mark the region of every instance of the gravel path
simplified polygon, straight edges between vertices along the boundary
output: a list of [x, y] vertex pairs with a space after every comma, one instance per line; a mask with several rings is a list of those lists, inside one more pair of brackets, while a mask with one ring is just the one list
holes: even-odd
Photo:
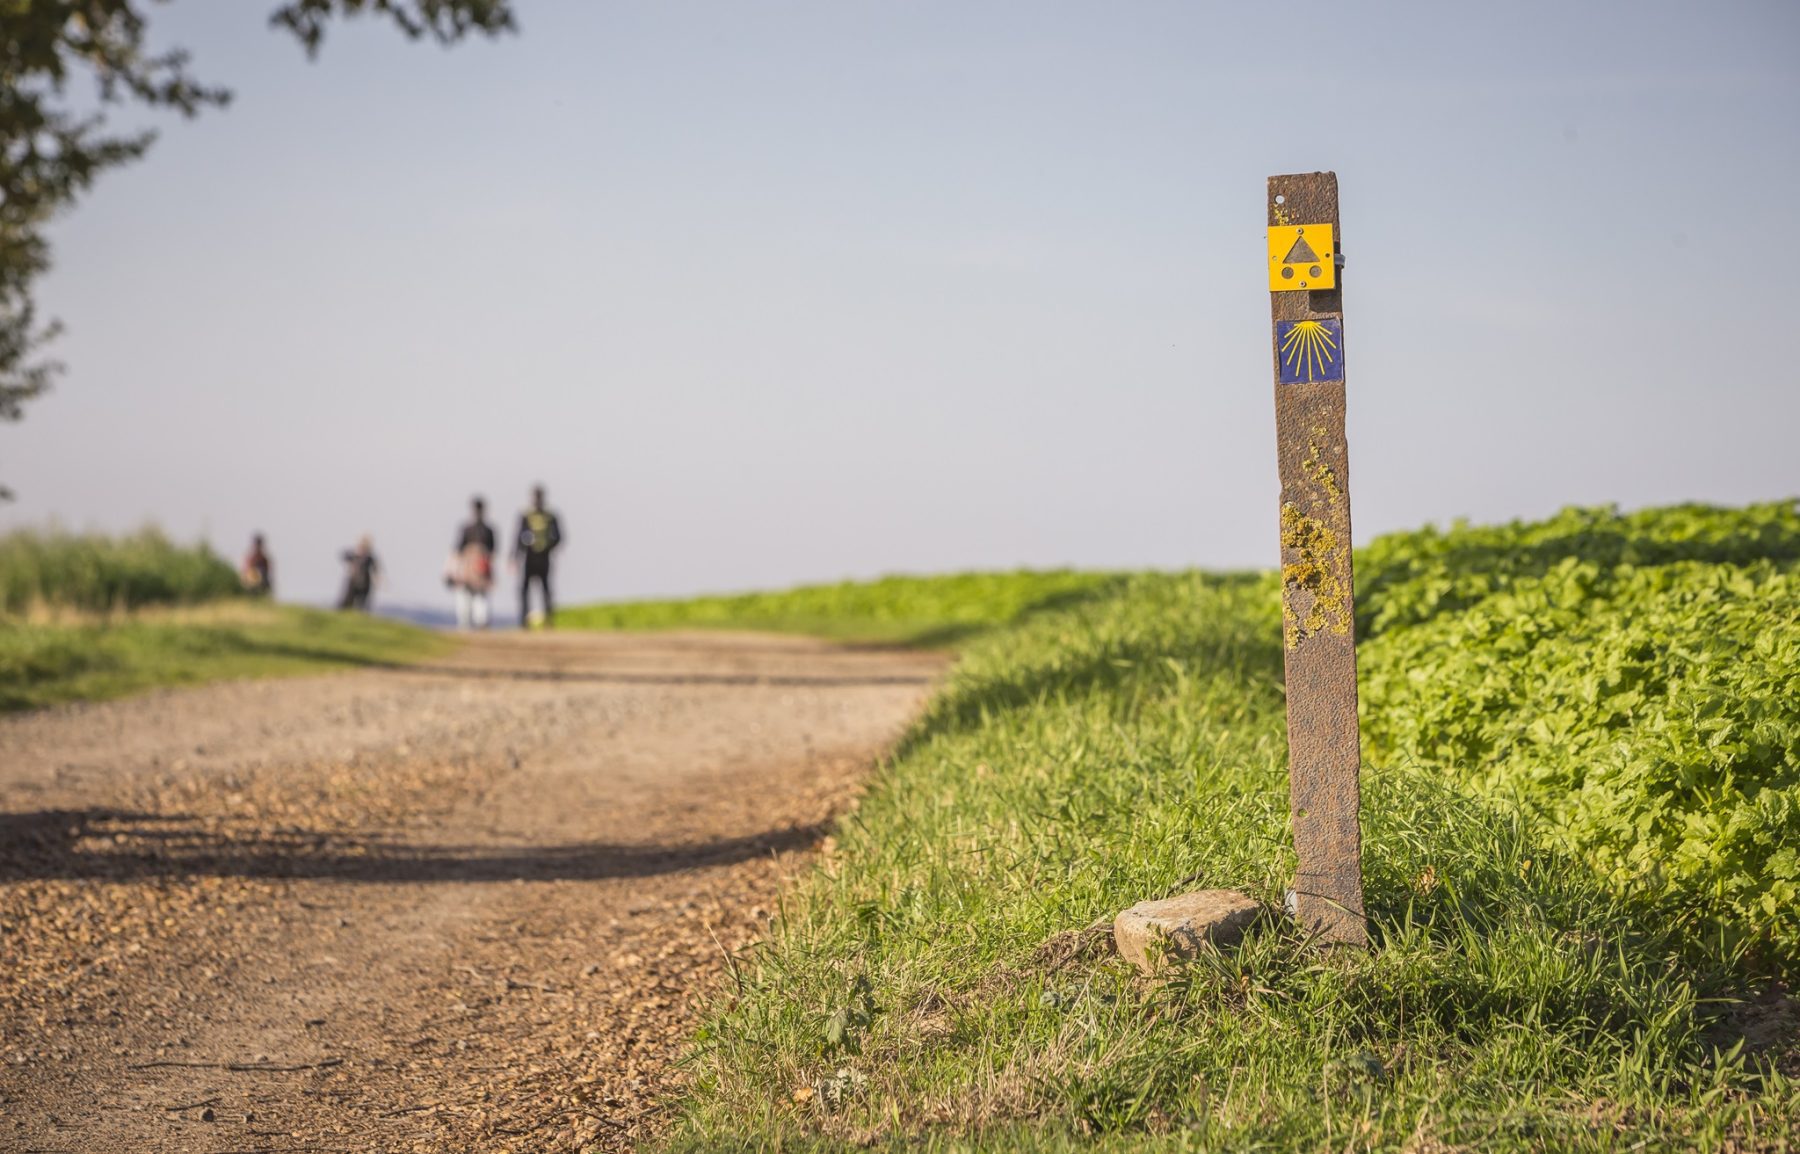
[[778, 636], [482, 636], [430, 671], [370, 671], [304, 680], [237, 683], [0, 718], [0, 1149], [26, 1151], [566, 1151], [628, 1148], [657, 1129], [659, 1100], [679, 1078], [671, 1069], [705, 1000], [730, 980], [728, 956], [755, 938], [832, 815], [849, 804], [864, 773], [923, 703], [943, 663], [936, 655], [848, 649]]

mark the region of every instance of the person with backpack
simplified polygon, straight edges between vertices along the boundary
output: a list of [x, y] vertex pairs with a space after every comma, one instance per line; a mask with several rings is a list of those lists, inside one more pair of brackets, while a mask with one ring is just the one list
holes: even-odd
[[474, 497], [471, 504], [471, 519], [461, 527], [446, 573], [446, 582], [454, 591], [458, 629], [484, 629], [488, 627], [490, 616], [489, 594], [492, 586], [496, 538], [494, 530], [485, 520], [485, 503], [481, 497]]
[[553, 553], [563, 540], [558, 516], [546, 508], [544, 486], [538, 485], [533, 488], [531, 506], [521, 514], [513, 555], [514, 566], [522, 568], [520, 588], [520, 628], [528, 628], [530, 624], [530, 588], [534, 581], [540, 585], [543, 608], [543, 624], [547, 629], [553, 625], [554, 612], [551, 582], [551, 566]]

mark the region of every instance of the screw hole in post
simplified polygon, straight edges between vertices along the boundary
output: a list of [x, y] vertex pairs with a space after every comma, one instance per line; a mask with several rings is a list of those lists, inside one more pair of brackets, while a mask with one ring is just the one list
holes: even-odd
[[1274, 203], [1277, 205], [1281, 205], [1285, 204], [1285, 196], [1280, 194], [1279, 194], [1274, 197]]

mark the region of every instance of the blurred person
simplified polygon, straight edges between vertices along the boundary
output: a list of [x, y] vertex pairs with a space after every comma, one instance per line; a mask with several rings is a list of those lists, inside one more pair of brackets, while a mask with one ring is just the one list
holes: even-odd
[[520, 626], [526, 629], [530, 624], [530, 588], [534, 581], [540, 585], [543, 608], [542, 622], [546, 628], [553, 626], [554, 614], [551, 580], [552, 555], [563, 539], [558, 516], [546, 508], [544, 486], [533, 486], [531, 506], [522, 513], [513, 553], [513, 566], [522, 569], [520, 585]]
[[371, 537], [365, 534], [359, 540], [355, 549], [344, 551], [341, 556], [346, 565], [345, 585], [339, 608], [368, 612], [372, 592], [379, 575], [379, 563], [373, 551]]
[[264, 537], [261, 533], [253, 534], [250, 550], [244, 558], [239, 571], [240, 582], [244, 590], [254, 596], [269, 597], [273, 596], [272, 573], [272, 561], [267, 552]]
[[446, 576], [446, 583], [454, 590], [457, 622], [460, 629], [486, 629], [490, 619], [490, 592], [492, 587], [496, 537], [494, 530], [485, 520], [485, 502], [476, 496], [471, 503], [471, 519], [461, 527]]

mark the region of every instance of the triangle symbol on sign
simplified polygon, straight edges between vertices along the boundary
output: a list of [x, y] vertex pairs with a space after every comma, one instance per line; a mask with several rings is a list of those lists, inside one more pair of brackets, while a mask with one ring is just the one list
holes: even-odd
[[1302, 233], [1296, 240], [1283, 260], [1283, 264], [1310, 264], [1318, 261], [1318, 257]]

